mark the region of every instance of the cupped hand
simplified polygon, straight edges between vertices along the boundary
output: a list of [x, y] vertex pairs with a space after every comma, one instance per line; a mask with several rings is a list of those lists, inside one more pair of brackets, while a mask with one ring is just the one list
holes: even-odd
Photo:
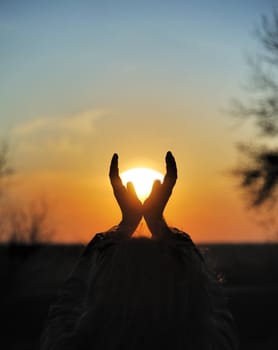
[[171, 152], [167, 152], [166, 157], [166, 173], [164, 179], [162, 183], [158, 180], [154, 182], [152, 190], [149, 196], [145, 201], [143, 205], [143, 214], [147, 224], [154, 237], [155, 236], [162, 235], [162, 231], [167, 231], [167, 225], [163, 218], [163, 212], [168, 201], [172, 193], [172, 191], [177, 179], [177, 169], [175, 159]]
[[131, 236], [137, 227], [141, 220], [143, 211], [142, 204], [138, 198], [133, 185], [132, 182], [128, 182], [126, 188], [123, 184], [121, 179], [119, 175], [118, 160], [118, 155], [115, 153], [113, 156], [111, 161], [109, 175], [114, 194], [117, 201], [121, 210], [122, 215], [122, 219], [119, 225], [119, 230], [125, 233], [126, 235]]

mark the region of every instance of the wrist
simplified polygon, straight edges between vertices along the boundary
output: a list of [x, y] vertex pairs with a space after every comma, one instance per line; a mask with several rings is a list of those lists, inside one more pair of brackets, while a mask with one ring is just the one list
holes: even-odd
[[145, 218], [147, 225], [153, 236], [153, 237], [158, 238], [165, 238], [169, 237], [172, 233], [170, 228], [163, 217], [157, 218], [145, 217]]
[[130, 236], [133, 234], [137, 227], [140, 221], [132, 222], [128, 222], [124, 220], [123, 220], [119, 223], [118, 227], [118, 231], [122, 233], [123, 235]]

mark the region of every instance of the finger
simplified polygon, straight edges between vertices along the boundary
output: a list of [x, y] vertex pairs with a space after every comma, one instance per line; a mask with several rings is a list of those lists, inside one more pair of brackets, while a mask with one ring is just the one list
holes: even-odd
[[112, 179], [118, 176], [119, 176], [118, 161], [118, 154], [114, 153], [114, 154], [111, 161], [110, 166], [109, 175], [110, 179]]
[[118, 160], [118, 155], [115, 153], [112, 158], [110, 166], [109, 175], [112, 186], [114, 190], [119, 188], [123, 187], [122, 181], [119, 175]]
[[172, 187], [175, 185], [177, 178], [177, 168], [175, 159], [170, 151], [168, 151], [166, 155], [166, 174], [164, 178], [163, 184], [167, 185], [167, 187]]
[[166, 171], [167, 169], [166, 175], [169, 174], [172, 178], [176, 179], [177, 177], [177, 168], [175, 159], [170, 151], [168, 151], [166, 155]]

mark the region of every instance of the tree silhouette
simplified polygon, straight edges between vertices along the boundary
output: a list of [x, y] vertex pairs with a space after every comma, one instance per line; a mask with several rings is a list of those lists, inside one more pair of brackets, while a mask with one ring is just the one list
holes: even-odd
[[9, 149], [7, 142], [3, 142], [0, 148], [0, 226], [0, 239], [4, 241], [8, 241], [12, 243], [25, 243], [32, 244], [44, 241], [49, 241], [55, 231], [49, 228], [48, 219], [48, 206], [45, 200], [33, 200], [31, 205], [24, 203], [20, 205], [16, 202], [11, 203], [7, 200], [8, 194], [8, 184], [6, 180], [14, 173], [14, 169], [10, 166]]
[[277, 199], [278, 177], [278, 147], [274, 145], [278, 134], [278, 12], [274, 12], [270, 15], [266, 16], [262, 16], [260, 26], [257, 32], [257, 39], [260, 44], [261, 52], [248, 62], [251, 68], [251, 79], [249, 82], [249, 98], [244, 102], [240, 101], [236, 101], [234, 110], [237, 116], [243, 119], [251, 119], [259, 133], [255, 145], [241, 144], [239, 148], [244, 157], [244, 165], [240, 164], [233, 172], [240, 178], [242, 188], [247, 191], [252, 207], [259, 207], [269, 201], [274, 201]]
[[11, 243], [21, 243], [34, 244], [46, 241], [48, 241], [52, 238], [54, 231], [50, 228], [48, 220], [48, 207], [46, 201], [42, 200], [37, 200], [32, 202], [32, 205], [27, 206], [24, 208], [20, 207], [16, 207], [8, 210], [7, 217], [8, 222], [6, 226], [5, 238]]
[[3, 193], [5, 185], [4, 184], [4, 180], [13, 173], [13, 170], [9, 164], [9, 159], [8, 144], [5, 142], [4, 141], [0, 147], [0, 197]]

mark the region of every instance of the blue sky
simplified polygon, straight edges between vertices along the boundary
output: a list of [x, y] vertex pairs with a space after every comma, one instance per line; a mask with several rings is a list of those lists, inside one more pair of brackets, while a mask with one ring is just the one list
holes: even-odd
[[[64, 111], [76, 111], [87, 106], [93, 102], [97, 104], [108, 103], [116, 99], [123, 99], [127, 89], [132, 96], [151, 84], [151, 89], [167, 94], [185, 89], [215, 94], [228, 78], [226, 97], [240, 84], [241, 73], [245, 72], [244, 51], [253, 49], [252, 34], [261, 14], [271, 8], [271, 2], [253, 1], [109, 1], [2, 1], [0, 7], [0, 41], [2, 49], [0, 71], [1, 77], [1, 121], [10, 125], [19, 118], [28, 118], [39, 113], [60, 113]], [[121, 83], [120, 97], [115, 92]], [[128, 87], [132, 86], [133, 94]]]

